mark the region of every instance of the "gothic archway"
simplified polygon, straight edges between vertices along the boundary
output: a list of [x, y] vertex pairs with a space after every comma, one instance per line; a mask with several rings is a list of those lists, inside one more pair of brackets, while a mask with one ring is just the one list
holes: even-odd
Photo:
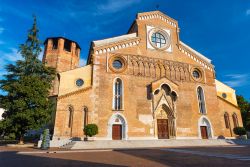
[[[127, 140], [128, 136], [127, 137], [128, 127], [127, 122], [125, 118], [122, 114], [118, 113], [114, 114], [110, 117], [110, 118], [108, 122], [108, 133], [107, 138], [111, 140]], [[121, 136], [118, 136], [119, 135]]]
[[162, 104], [155, 112], [154, 114], [155, 132], [155, 137], [159, 139], [168, 139], [175, 138], [176, 136], [176, 130], [175, 125], [176, 127], [175, 117], [173, 112], [166, 104]]
[[198, 130], [199, 138], [204, 139], [212, 139], [213, 137], [213, 131], [212, 126], [209, 120], [206, 116], [202, 116], [202, 118], [201, 116], [198, 122]]

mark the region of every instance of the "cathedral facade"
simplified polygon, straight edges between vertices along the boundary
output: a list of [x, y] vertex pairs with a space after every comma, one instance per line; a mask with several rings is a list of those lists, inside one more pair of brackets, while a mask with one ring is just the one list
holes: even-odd
[[99, 133], [95, 136], [95, 140], [129, 140], [162, 139], [208, 139], [224, 137], [229, 138], [234, 137], [233, 128], [242, 125], [242, 121], [240, 111], [237, 105], [235, 90], [215, 79], [215, 70], [211, 60], [184, 43], [180, 40], [178, 22], [159, 11], [151, 11], [153, 12], [138, 13], [135, 20], [129, 29], [127, 34], [115, 37], [91, 42], [90, 48], [86, 67], [79, 67], [80, 53], [80, 47], [76, 42], [62, 37], [48, 38], [45, 42], [45, 50], [43, 60], [48, 66], [55, 67], [58, 73], [50, 96], [57, 100], [53, 139], [71, 138], [75, 137], [84, 138], [83, 129], [85, 125], [93, 123], [98, 125]]

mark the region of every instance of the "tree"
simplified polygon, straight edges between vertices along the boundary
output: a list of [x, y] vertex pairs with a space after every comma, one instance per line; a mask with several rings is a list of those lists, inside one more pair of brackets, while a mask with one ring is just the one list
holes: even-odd
[[10, 64], [6, 66], [7, 74], [5, 75], [3, 80], [0, 80], [0, 87], [5, 93], [5, 95], [0, 95], [0, 103], [1, 107], [5, 109], [3, 116], [4, 119], [0, 122], [0, 134], [4, 134], [5, 137], [11, 134], [15, 134], [15, 138], [22, 142], [23, 136], [27, 130], [34, 129], [38, 129], [45, 125], [49, 121], [51, 113], [52, 104], [48, 98], [50, 89], [52, 85], [52, 81], [55, 76], [55, 68], [47, 67], [37, 58], [42, 50], [40, 46], [41, 43], [38, 38], [38, 31], [36, 22], [36, 18], [34, 15], [34, 22], [32, 28], [28, 31], [28, 35], [25, 43], [20, 45], [20, 49], [19, 51], [23, 59], [15, 62], [15, 64]]
[[246, 131], [244, 127], [235, 127], [233, 130], [235, 134], [240, 136], [245, 135], [246, 135]]
[[95, 124], [89, 124], [84, 127], [84, 131], [85, 135], [91, 137], [96, 135], [97, 133], [98, 135], [98, 126]]
[[237, 95], [237, 99], [238, 105], [240, 109], [242, 117], [243, 125], [246, 129], [249, 125], [250, 127], [250, 104], [243, 96], [239, 95]]

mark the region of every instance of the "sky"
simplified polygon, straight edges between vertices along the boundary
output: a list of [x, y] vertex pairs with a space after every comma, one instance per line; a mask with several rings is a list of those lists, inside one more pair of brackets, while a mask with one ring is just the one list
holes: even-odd
[[28, 29], [31, 28], [33, 21], [32, 15], [36, 15], [38, 24], [40, 41], [44, 41], [48, 37], [62, 36], [78, 42], [81, 47], [81, 65], [85, 64], [87, 59], [88, 51], [91, 41], [122, 35], [127, 33], [138, 12], [144, 12], [156, 10], [159, 5], [159, 10], [178, 21], [180, 29], [180, 39], [187, 44], [210, 59], [215, 67], [217, 79], [236, 89], [236, 93], [242, 95], [250, 100], [250, 37], [250, 0], [211, 0], [207, 1], [199, 0], [103, 0], [55, 0], [51, 1], [47, 0], [0, 0], [0, 80], [6, 72], [4, 68], [6, 64], [13, 63], [22, 57], [18, 52], [20, 44], [24, 43], [26, 39]]

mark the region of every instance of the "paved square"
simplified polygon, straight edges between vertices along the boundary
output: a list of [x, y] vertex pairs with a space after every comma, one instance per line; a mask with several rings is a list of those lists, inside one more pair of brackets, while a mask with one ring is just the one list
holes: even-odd
[[166, 148], [144, 149], [140, 149], [96, 150], [69, 150], [53, 149], [45, 151], [34, 149], [19, 149], [0, 147], [0, 166], [6, 167], [23, 166], [28, 167], [53, 166], [152, 166], [156, 167], [165, 166], [188, 166], [192, 167], [197, 166], [225, 166], [229, 167], [234, 166], [250, 166], [250, 146], [233, 146], [221, 147], [196, 147]]

